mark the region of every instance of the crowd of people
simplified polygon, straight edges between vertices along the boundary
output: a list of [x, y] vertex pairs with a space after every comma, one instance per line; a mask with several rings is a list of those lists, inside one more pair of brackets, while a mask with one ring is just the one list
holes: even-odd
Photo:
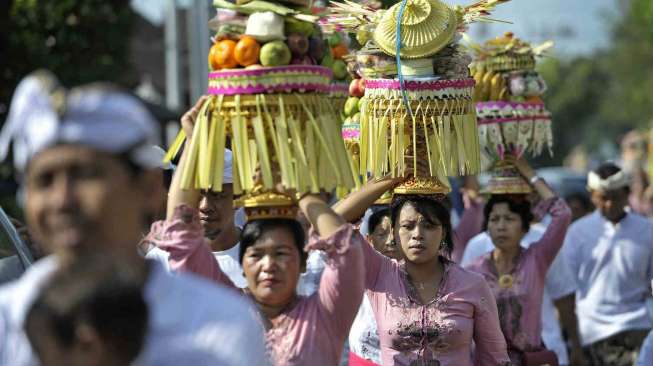
[[[283, 216], [246, 216], [233, 208], [232, 153], [226, 150], [222, 188], [217, 192], [181, 188], [181, 173], [188, 157], [182, 152], [169, 186], [164, 183], [160, 154], [156, 153], [158, 126], [139, 100], [109, 85], [95, 84], [62, 91], [50, 74], [39, 72], [26, 77], [16, 90], [0, 143], [13, 143], [13, 157], [25, 198], [25, 215], [30, 243], [39, 250], [38, 260], [22, 274], [13, 274], [0, 289], [0, 365], [337, 365], [347, 361], [349, 365], [653, 365], [653, 226], [644, 197], [646, 174], [634, 179], [633, 168], [606, 162], [588, 174], [587, 187], [593, 210], [584, 195], [561, 198], [524, 159], [512, 160], [522, 178], [532, 186], [534, 195], [481, 194], [473, 177], [467, 178], [461, 192], [465, 208], [457, 221], [451, 219], [454, 211], [446, 198], [420, 195], [397, 195], [388, 203], [379, 203], [383, 194], [403, 182], [403, 178], [377, 177], [339, 201], [328, 193], [298, 195], [298, 212], [290, 210]], [[182, 117], [181, 128], [191, 137], [202, 100]]]

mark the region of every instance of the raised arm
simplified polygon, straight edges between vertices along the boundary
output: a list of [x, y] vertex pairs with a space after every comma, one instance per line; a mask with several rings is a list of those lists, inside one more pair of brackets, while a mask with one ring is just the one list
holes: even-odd
[[[204, 240], [204, 232], [199, 221], [198, 212], [199, 199], [200, 195], [198, 189], [191, 189], [185, 190], [181, 188], [181, 176], [187, 162], [188, 148], [185, 148], [173, 177], [168, 196], [167, 213], [167, 220], [154, 223], [146, 240], [169, 253], [169, 260], [170, 268], [175, 271], [190, 272], [230, 287], [236, 287], [221, 270], [211, 250]], [[202, 104], [207, 98], [203, 97], [198, 100], [195, 106], [182, 117], [182, 127], [188, 137], [186, 143], [188, 147], [191, 142], [197, 131], [193, 126]]]
[[[315, 230], [305, 250], [323, 250], [328, 256], [317, 293], [318, 308], [324, 321], [331, 333], [327, 338], [336, 339], [344, 338], [348, 331], [354, 319], [362, 300], [364, 276], [362, 249], [362, 245], [366, 245], [361, 235], [349, 224], [316, 195], [308, 195], [299, 200], [299, 205]], [[314, 234], [319, 232], [319, 237]]]
[[353, 192], [343, 199], [336, 203], [333, 207], [334, 211], [342, 217], [348, 222], [354, 222], [362, 217], [367, 209], [386, 192], [392, 189], [403, 181], [404, 177], [395, 178], [387, 177], [383, 177], [369, 181], [358, 190]]
[[[349, 222], [357, 221], [372, 204], [386, 192], [392, 189], [405, 179], [401, 177], [397, 178], [385, 177], [369, 181], [358, 190], [352, 193], [334, 205], [333, 210]], [[375, 285], [380, 274], [384, 269], [388, 269], [392, 264], [391, 260], [378, 252], [369, 243], [365, 242], [362, 246], [365, 268], [365, 288], [372, 289]]]
[[148, 236], [145, 240], [155, 245], [161, 249], [169, 253], [169, 262], [171, 270], [175, 271], [192, 273], [229, 287], [237, 288], [225, 273], [224, 274], [204, 238], [204, 232], [199, 220], [198, 210], [183, 203], [175, 209], [171, 217], [167, 220], [154, 223]]
[[514, 161], [517, 169], [526, 181], [530, 183], [539, 195], [541, 200], [534, 210], [535, 215], [542, 217], [546, 212], [553, 218], [541, 239], [535, 243], [533, 249], [540, 259], [538, 262], [544, 270], [542, 272], [544, 276], [547, 270], [562, 247], [567, 229], [571, 222], [571, 211], [563, 199], [559, 198], [556, 194], [546, 183], [543, 179], [538, 179], [533, 169], [528, 165], [524, 159], [519, 159]]
[[199, 129], [194, 128], [197, 117], [203, 104], [207, 100], [208, 96], [202, 96], [189, 111], [182, 116], [181, 122], [182, 128], [185, 133], [186, 137], [185, 147], [172, 179], [168, 194], [167, 211], [166, 219], [171, 219], [176, 208], [184, 204], [190, 207], [197, 208], [199, 204], [200, 197], [200, 193], [197, 189], [181, 190], [182, 173], [185, 167], [190, 144], [195, 136], [199, 134]]
[[453, 243], [452, 260], [460, 265], [467, 245], [471, 239], [482, 231], [483, 223], [483, 212], [484, 204], [482, 199], [478, 193], [478, 189], [468, 186], [467, 181], [468, 179], [474, 182], [477, 187], [477, 182], [476, 178], [470, 178], [466, 177], [466, 185], [462, 190], [464, 209], [460, 222], [454, 230], [453, 237]]

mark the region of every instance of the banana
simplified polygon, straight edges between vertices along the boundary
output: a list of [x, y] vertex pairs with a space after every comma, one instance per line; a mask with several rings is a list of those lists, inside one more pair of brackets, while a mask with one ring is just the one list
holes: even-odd
[[499, 99], [497, 100], [503, 101], [507, 101], [509, 96], [508, 89], [508, 88], [504, 86], [499, 94]]
[[483, 80], [485, 73], [485, 71], [481, 68], [477, 68], [474, 74], [473, 73], [473, 77], [475, 81], [474, 100], [477, 101], [482, 101]]
[[481, 85], [481, 94], [479, 97], [479, 101], [488, 101], [491, 94], [491, 83], [492, 79], [495, 75], [496, 74], [492, 72], [488, 72], [484, 74]]
[[492, 77], [491, 81], [490, 92], [490, 100], [494, 101], [498, 100], [501, 91], [505, 83], [504, 79], [501, 74], [502, 73], [497, 73]]

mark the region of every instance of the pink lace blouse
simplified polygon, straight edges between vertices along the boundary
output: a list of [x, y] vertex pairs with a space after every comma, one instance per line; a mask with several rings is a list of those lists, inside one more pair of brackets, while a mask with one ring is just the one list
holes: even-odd
[[[466, 270], [451, 261], [445, 265], [445, 273], [437, 297], [426, 304], [422, 304], [415, 288], [411, 285], [404, 265], [379, 254], [367, 243], [363, 248], [366, 269], [365, 284], [377, 324], [380, 340], [383, 365], [428, 366], [435, 365], [444, 366], [449, 365], [464, 366], [473, 364], [486, 366], [509, 365], [505, 341], [500, 329], [495, 300], [489, 288], [481, 276]], [[472, 353], [472, 340], [475, 344], [475, 349]]]
[[564, 201], [558, 197], [540, 203], [535, 209], [536, 213], [541, 215], [542, 211], [548, 212], [553, 218], [541, 239], [520, 253], [517, 264], [508, 276], [502, 276], [501, 281], [493, 262], [491, 252], [480, 257], [465, 268], [482, 275], [488, 283], [497, 302], [502, 330], [511, 349], [510, 355], [515, 364], [519, 364], [518, 360], [520, 351], [536, 351], [542, 349], [541, 330], [541, 306], [546, 273], [561, 247], [571, 219], [571, 211]]
[[[363, 261], [361, 249], [364, 238], [350, 225], [345, 225], [325, 240], [313, 235], [305, 250], [319, 249], [326, 251], [328, 258], [318, 291], [308, 297], [298, 296], [288, 309], [269, 321], [269, 325], [266, 334], [266, 345], [271, 359], [275, 365], [338, 365], [345, 339], [352, 324], [363, 296]], [[164, 250], [170, 252], [169, 262], [173, 270], [192, 272], [229, 287], [236, 288], [221, 270], [210, 249], [204, 242], [202, 229], [197, 216], [197, 211], [186, 206], [182, 206], [176, 209], [172, 220], [158, 222], [153, 225], [148, 240]]]

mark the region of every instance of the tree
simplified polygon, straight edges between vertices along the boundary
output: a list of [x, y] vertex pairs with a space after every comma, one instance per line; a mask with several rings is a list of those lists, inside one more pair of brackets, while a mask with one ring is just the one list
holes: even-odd
[[555, 159], [540, 158], [539, 163], [558, 164], [573, 147], [581, 144], [591, 151], [596, 151], [602, 143], [616, 141], [620, 135], [634, 128], [650, 128], [653, 117], [653, 67], [653, 2], [649, 0], [633, 0], [624, 4], [622, 14], [615, 21], [612, 32], [612, 44], [606, 49], [596, 51], [593, 55], [564, 60], [547, 60], [540, 65], [539, 69], [549, 86], [545, 99], [547, 106], [553, 115], [556, 150]]
[[[0, 125], [6, 119], [10, 100], [14, 90], [20, 79], [30, 72], [39, 68], [50, 69], [64, 85], [71, 86], [98, 80], [109, 80], [124, 84], [130, 84], [132, 77], [128, 54], [129, 49], [130, 31], [134, 15], [127, 0], [104, 1], [100, 0], [9, 0], [0, 2], [0, 77]], [[11, 184], [13, 172], [7, 162], [0, 166], [0, 203], [11, 216], [20, 217], [20, 211], [15, 204], [15, 185]]]
[[96, 0], [15, 0], [3, 2], [7, 9], [1, 13], [6, 17], [0, 24], [2, 43], [7, 48], [1, 53], [8, 56], [0, 58], [0, 101], [0, 121], [4, 121], [9, 101], [15, 87], [22, 77], [37, 68], [47, 68], [56, 74], [65, 85], [71, 85], [100, 80], [110, 80], [124, 83], [132, 77], [128, 60], [130, 32], [133, 16], [128, 0], [106, 1]]

